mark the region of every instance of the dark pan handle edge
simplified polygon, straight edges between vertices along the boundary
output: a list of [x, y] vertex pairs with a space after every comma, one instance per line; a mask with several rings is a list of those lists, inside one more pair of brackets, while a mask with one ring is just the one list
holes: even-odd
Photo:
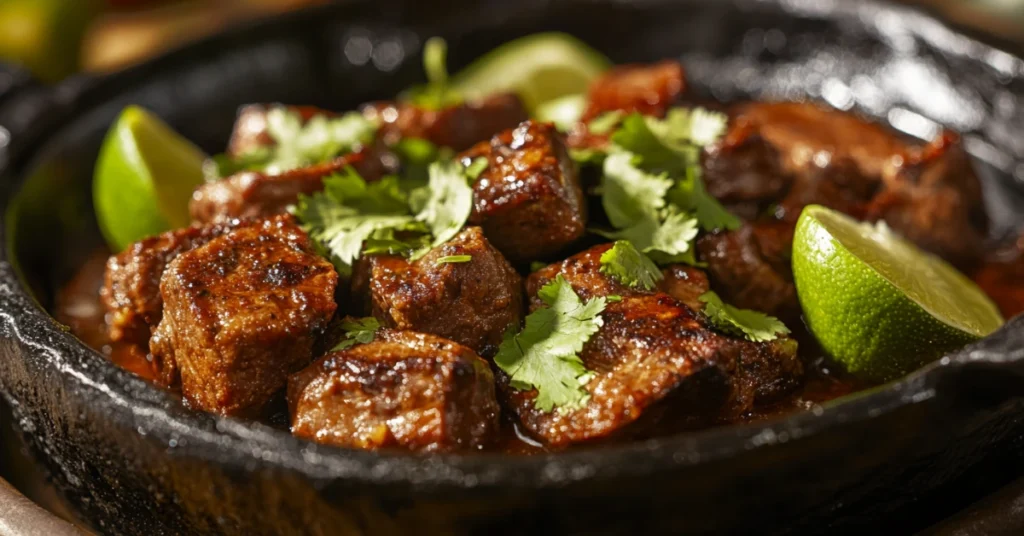
[[22, 495], [0, 477], [0, 536], [85, 536], [87, 533], [37, 505]]
[[987, 401], [997, 403], [1013, 398], [1024, 398], [1024, 313], [1011, 319], [993, 334], [954, 353], [942, 360], [946, 366], [939, 366], [942, 373], [935, 388], [941, 391], [953, 391], [967, 396], [974, 402]]

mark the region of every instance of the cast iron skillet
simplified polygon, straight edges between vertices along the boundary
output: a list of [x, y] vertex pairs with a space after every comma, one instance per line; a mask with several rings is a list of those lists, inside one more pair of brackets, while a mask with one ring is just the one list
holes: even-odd
[[1024, 170], [1024, 60], [962, 35], [918, 12], [877, 3], [816, 0], [586, 1], [446, 2], [447, 9], [424, 8], [419, 2], [374, 0], [322, 7], [223, 34], [107, 79], [73, 81], [24, 101], [3, 119], [14, 140], [2, 157], [1, 202], [6, 212], [0, 270], [0, 390], [35, 450], [80, 514], [103, 533], [373, 533], [581, 533], [854, 531], [960, 477], [1012, 445], [1024, 427], [1024, 319], [1018, 318], [994, 335], [898, 382], [779, 420], [654, 440], [533, 457], [510, 457], [496, 454], [429, 456], [359, 452], [317, 446], [263, 425], [186, 411], [178, 400], [110, 364], [63, 329], [44, 312], [60, 285], [98, 242], [89, 197], [91, 170], [101, 135], [124, 104], [142, 103], [211, 152], [223, 148], [238, 104], [275, 100], [343, 109], [394, 93], [420, 78], [419, 46], [425, 35], [447, 36], [456, 68], [494, 45], [530, 32], [557, 29], [578, 35], [620, 62], [682, 56], [696, 91], [720, 98], [818, 98], [880, 118], [911, 134], [927, 135], [939, 123], [961, 130], [984, 178], [996, 234], [1009, 233], [1024, 221], [1024, 203], [1015, 172]]

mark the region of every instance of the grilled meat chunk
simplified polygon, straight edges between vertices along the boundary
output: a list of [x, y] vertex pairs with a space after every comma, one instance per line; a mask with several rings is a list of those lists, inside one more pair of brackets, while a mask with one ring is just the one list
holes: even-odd
[[242, 172], [220, 180], [201, 185], [194, 193], [189, 208], [194, 222], [205, 223], [240, 218], [263, 217], [283, 213], [287, 207], [297, 201], [299, 194], [310, 194], [323, 190], [323, 178], [351, 166], [365, 179], [370, 181], [378, 179], [390, 171], [388, 152], [379, 144], [375, 144], [341, 156], [330, 161], [277, 174], [269, 174], [257, 171]]
[[[645, 292], [627, 288], [599, 273], [600, 256], [610, 245], [598, 245], [566, 260], [537, 271], [528, 278], [527, 287], [534, 308], [542, 306], [535, 293], [560, 272], [582, 299], [618, 294], [623, 300], [608, 304], [602, 316], [605, 325], [585, 344], [580, 356], [593, 377], [585, 387], [590, 396], [580, 408], [543, 412], [534, 407], [535, 392], [512, 389], [505, 374], [499, 374], [499, 389], [504, 400], [530, 434], [552, 447], [607, 437], [632, 437], [648, 435], [655, 426], [660, 434], [743, 414], [759, 402], [771, 401], [798, 385], [803, 371], [794, 342], [786, 337], [769, 343], [753, 343], [712, 332], [700, 313], [663, 292]], [[672, 274], [665, 287], [685, 297], [705, 288], [695, 274], [688, 290], [679, 274]]]
[[704, 235], [697, 242], [698, 257], [706, 263], [712, 286], [726, 301], [738, 307], [758, 310], [784, 319], [788, 321], [798, 317], [799, 309], [789, 261], [792, 238], [792, 225], [784, 222], [778, 223], [769, 222], [761, 224], [744, 224], [740, 229], [733, 231], [721, 231]]
[[[369, 306], [370, 311], [383, 325], [401, 330], [409, 330], [438, 335], [469, 347], [481, 355], [490, 356], [496, 351], [508, 326], [519, 323], [522, 313], [522, 285], [520, 277], [501, 254], [487, 240], [479, 227], [468, 227], [448, 242], [434, 249], [423, 257], [413, 262], [397, 256], [368, 256], [361, 261], [354, 276], [353, 294]], [[471, 261], [456, 263], [437, 263], [440, 258], [453, 255], [471, 255]]]
[[495, 442], [499, 426], [499, 408], [496, 401], [493, 375], [487, 363], [467, 347], [433, 335], [412, 332], [380, 329], [373, 342], [330, 353], [289, 378], [288, 397], [294, 435], [322, 443], [366, 449], [395, 448], [429, 452], [478, 449]]
[[616, 67], [605, 73], [591, 84], [588, 96], [588, 105], [583, 117], [583, 121], [588, 121], [606, 112], [619, 111], [629, 113], [638, 112], [644, 115], [664, 116], [668, 109], [679, 100], [686, 88], [684, 69], [678, 61], [666, 60], [657, 63], [644, 65], [625, 65]]
[[[880, 126], [847, 113], [808, 103], [749, 103], [738, 106], [723, 146], [742, 145], [749, 138], [760, 138], [778, 152], [780, 170], [793, 176], [793, 182], [785, 196], [779, 199], [775, 217], [794, 224], [805, 205], [816, 203], [868, 220], [884, 220], [898, 232], [919, 245], [961, 266], [970, 264], [979, 254], [977, 246], [986, 235], [987, 225], [979, 182], [955, 135], [946, 132], [925, 147], [906, 141]], [[723, 194], [722, 183], [730, 183], [727, 176], [718, 177], [712, 172], [709, 176], [709, 191]], [[725, 150], [722, 157], [729, 158], [731, 151]]]
[[520, 99], [513, 94], [495, 94], [480, 100], [467, 102], [439, 110], [426, 109], [408, 103], [392, 102], [378, 102], [365, 105], [362, 110], [365, 117], [380, 124], [380, 135], [387, 144], [392, 145], [404, 138], [420, 138], [441, 146], [461, 151], [504, 130], [513, 128], [528, 117]]
[[658, 287], [664, 292], [695, 311], [703, 309], [703, 303], [699, 301], [698, 297], [710, 290], [710, 285], [707, 275], [700, 269], [681, 264], [667, 266], [663, 271], [663, 278]]
[[482, 142], [460, 156], [467, 167], [475, 158], [486, 158], [489, 164], [474, 184], [474, 207], [470, 220], [472, 224], [481, 226], [489, 241], [513, 263], [522, 263], [555, 254], [586, 233], [586, 205], [575, 166], [569, 157], [560, 134], [549, 124], [526, 121], [514, 129], [504, 131], [486, 142]]
[[792, 175], [783, 169], [778, 151], [759, 136], [749, 136], [742, 132], [734, 130], [731, 137], [727, 137], [720, 143], [708, 148], [702, 156], [703, 178], [709, 193], [724, 204], [731, 212], [744, 219], [753, 220], [772, 204], [780, 201], [790, 189], [793, 181]]
[[240, 414], [256, 411], [277, 391], [286, 385], [287, 376], [309, 364], [314, 340], [324, 329], [335, 311], [334, 292], [338, 277], [331, 264], [314, 253], [311, 241], [289, 216], [279, 216], [229, 232], [177, 257], [167, 267], [160, 284], [164, 305], [164, 315], [150, 342], [151, 354], [168, 377], [180, 370], [182, 393], [192, 407], [222, 414]]
[[230, 224], [217, 224], [200, 227], [189, 227], [166, 232], [134, 243], [122, 252], [109, 258], [100, 295], [101, 301], [107, 312], [108, 328], [110, 339], [116, 342], [127, 342], [147, 346], [153, 329], [162, 318], [163, 302], [159, 289], [160, 280], [168, 263], [182, 253], [199, 246], [231, 230], [234, 226]]

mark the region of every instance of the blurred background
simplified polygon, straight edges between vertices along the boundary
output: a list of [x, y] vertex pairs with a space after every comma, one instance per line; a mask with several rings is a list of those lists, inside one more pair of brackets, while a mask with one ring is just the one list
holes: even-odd
[[[24, 66], [39, 79], [48, 82], [57, 81], [76, 72], [101, 73], [119, 69], [233, 24], [311, 5], [344, 0], [0, 0], [0, 59]], [[901, 0], [905, 2], [924, 5], [963, 25], [1013, 41], [1024, 44], [1024, 0]], [[855, 2], [859, 0], [826, 0]]]

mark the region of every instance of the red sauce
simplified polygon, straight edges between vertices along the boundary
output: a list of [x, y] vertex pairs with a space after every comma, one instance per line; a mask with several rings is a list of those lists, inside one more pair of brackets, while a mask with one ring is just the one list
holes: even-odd
[[[102, 284], [106, 260], [110, 252], [97, 250], [85, 263], [57, 297], [55, 317], [70, 328], [83, 342], [99, 351], [121, 367], [147, 379], [153, 379], [153, 369], [145, 352], [130, 344], [112, 343], [108, 338], [103, 308], [99, 301], [99, 290]], [[820, 404], [857, 391], [869, 386], [847, 376], [832, 365], [803, 326], [791, 326], [800, 344], [800, 352], [807, 366], [804, 386], [786, 398], [743, 416], [734, 422], [750, 422], [777, 416], [796, 411], [810, 410]], [[1007, 318], [1024, 311], [1024, 235], [1017, 242], [992, 253], [974, 274], [974, 279], [994, 300]], [[499, 450], [513, 454], [534, 454], [546, 450], [518, 432], [511, 420], [506, 418]], [[270, 424], [287, 430], [287, 415], [282, 403], [267, 420]]]

